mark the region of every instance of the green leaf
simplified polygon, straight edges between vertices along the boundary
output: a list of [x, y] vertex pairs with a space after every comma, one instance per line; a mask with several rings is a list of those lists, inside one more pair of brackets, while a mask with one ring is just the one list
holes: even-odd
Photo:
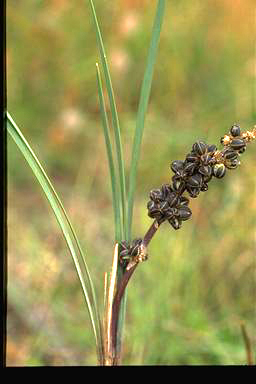
[[117, 187], [116, 182], [116, 178], [113, 158], [112, 151], [112, 147], [110, 137], [108, 120], [105, 105], [103, 93], [101, 77], [99, 67], [97, 62], [96, 67], [97, 81], [99, 100], [101, 116], [103, 129], [105, 140], [106, 147], [109, 166], [109, 170], [110, 174], [112, 191], [112, 200], [114, 213], [115, 223], [115, 239], [117, 243], [121, 241], [122, 232], [120, 212], [120, 198]]
[[153, 27], [150, 45], [148, 55], [146, 68], [141, 89], [139, 104], [137, 115], [136, 127], [135, 132], [132, 151], [131, 165], [130, 170], [129, 181], [128, 204], [128, 209], [127, 213], [128, 217], [128, 240], [131, 241], [132, 217], [133, 213], [134, 197], [136, 185], [136, 181], [138, 164], [144, 127], [145, 119], [150, 93], [153, 75], [154, 66], [156, 59], [157, 51], [158, 47], [165, 8], [165, 0], [159, 0], [158, 3]]
[[20, 130], [8, 112], [6, 113], [7, 121], [7, 131], [13, 139], [31, 168], [42, 188], [53, 211], [62, 231], [75, 265], [85, 298], [95, 338], [99, 362], [102, 362], [103, 354], [103, 347], [101, 323], [94, 288], [84, 256], [80, 245], [74, 230], [60, 200], [49, 179], [39, 161]]
[[102, 64], [106, 85], [110, 106], [112, 121], [113, 126], [114, 130], [116, 149], [116, 153], [119, 173], [119, 181], [121, 194], [122, 214], [122, 222], [123, 230], [125, 238], [127, 238], [127, 218], [126, 195], [125, 168], [124, 169], [123, 153], [122, 149], [120, 128], [116, 105], [108, 64], [102, 37], [98, 22], [97, 17], [94, 6], [93, 1], [89, 0], [95, 26], [96, 32], [97, 41], [99, 48], [100, 56]]

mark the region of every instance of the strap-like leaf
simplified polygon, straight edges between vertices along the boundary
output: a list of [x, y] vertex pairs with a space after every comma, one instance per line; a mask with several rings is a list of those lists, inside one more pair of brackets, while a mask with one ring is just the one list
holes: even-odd
[[82, 250], [76, 235], [68, 217], [62, 204], [47, 175], [24, 136], [8, 112], [7, 113], [7, 128], [8, 132], [15, 142], [34, 173], [44, 192], [51, 206], [62, 231], [75, 265], [80, 281], [85, 298], [91, 321], [95, 337], [97, 350], [99, 361], [102, 361], [103, 355], [103, 346], [101, 324], [94, 288]]
[[91, 8], [96, 31], [96, 35], [99, 48], [100, 56], [102, 64], [106, 85], [109, 100], [113, 126], [114, 130], [116, 149], [116, 153], [118, 165], [119, 175], [119, 179], [121, 195], [122, 213], [122, 224], [124, 231], [124, 235], [126, 239], [127, 235], [127, 218], [126, 195], [126, 191], [125, 172], [121, 139], [120, 127], [119, 122], [115, 100], [108, 64], [102, 37], [97, 18], [93, 2], [94, 1], [90, 0], [89, 1]]
[[100, 109], [103, 129], [105, 140], [106, 147], [109, 166], [109, 170], [110, 174], [112, 191], [112, 200], [114, 212], [115, 224], [115, 242], [121, 242], [122, 230], [120, 214], [120, 196], [119, 196], [116, 182], [116, 178], [114, 166], [114, 162], [112, 152], [112, 147], [110, 137], [108, 120], [105, 105], [102, 87], [102, 83], [98, 63], [96, 63], [96, 69], [98, 90]]
[[128, 204], [128, 240], [131, 240], [132, 217], [133, 213], [134, 197], [136, 185], [136, 181], [138, 164], [140, 153], [142, 138], [144, 127], [145, 117], [147, 109], [150, 93], [153, 75], [154, 65], [155, 64], [158, 46], [163, 19], [165, 7], [165, 0], [159, 0], [158, 3], [153, 27], [151, 41], [149, 50], [148, 55], [146, 68], [141, 89], [138, 111], [137, 116], [136, 127], [133, 144], [132, 153], [130, 172], [129, 181]]

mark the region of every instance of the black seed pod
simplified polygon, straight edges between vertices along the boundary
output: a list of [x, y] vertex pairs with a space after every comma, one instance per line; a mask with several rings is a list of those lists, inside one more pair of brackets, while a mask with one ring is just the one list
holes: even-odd
[[[207, 183], [211, 180], [213, 175], [213, 171], [211, 171], [211, 174], [208, 176], [204, 176], [203, 181], [203, 183]], [[212, 169], [213, 170], [213, 167], [211, 167]]]
[[199, 161], [198, 156], [194, 153], [193, 152], [189, 153], [186, 157], [186, 160], [189, 162], [197, 162]]
[[222, 164], [215, 164], [213, 168], [213, 173], [215, 177], [220, 178], [224, 177], [225, 173], [226, 173], [226, 169], [225, 165], [221, 163]]
[[173, 187], [176, 192], [180, 194], [184, 192], [185, 188], [185, 182], [179, 178], [175, 176], [174, 175], [172, 179], [173, 183]]
[[187, 206], [189, 202], [189, 199], [184, 196], [181, 196], [180, 199], [180, 204], [179, 202], [180, 206]]
[[196, 188], [201, 187], [202, 183], [202, 176], [200, 174], [196, 174], [192, 176], [187, 180], [187, 185], [193, 188], [194, 187]]
[[208, 190], [208, 184], [207, 183], [203, 183], [202, 188], [201, 186], [201, 191], [203, 191], [204, 192]]
[[150, 200], [147, 204], [147, 207], [150, 212], [154, 207], [155, 205], [154, 201]]
[[161, 191], [161, 195], [163, 200], [167, 200], [169, 195], [170, 195], [171, 191], [170, 185], [166, 184], [164, 184], [163, 186], [162, 184]]
[[208, 145], [207, 152], [210, 153], [215, 153], [213, 152], [217, 151], [217, 149], [216, 145]]
[[202, 187], [193, 187], [187, 186], [186, 188], [190, 196], [190, 197], [195, 198], [199, 195], [200, 191], [200, 188]]
[[208, 165], [203, 165], [205, 166], [200, 166], [198, 170], [202, 175], [207, 177], [211, 176], [212, 171], [212, 167]]
[[183, 221], [187, 220], [191, 217], [192, 213], [190, 209], [191, 208], [186, 207], [188, 206], [184, 206], [179, 209], [179, 218]]
[[149, 196], [151, 197], [149, 198], [156, 202], [160, 200], [161, 200], [162, 196], [162, 193], [160, 189], [155, 189], [151, 191]]
[[177, 205], [179, 201], [179, 197], [177, 193], [173, 192], [172, 192], [168, 195], [167, 200], [168, 202], [170, 207], [173, 207]]
[[208, 153], [207, 153], [203, 155], [202, 155], [200, 159], [202, 164], [207, 165], [211, 162], [212, 158], [212, 155]]
[[184, 163], [182, 163], [184, 162], [180, 160], [176, 160], [172, 162], [171, 167], [171, 168], [174, 173], [181, 172], [182, 172]]
[[230, 133], [233, 137], [240, 136], [241, 132], [240, 127], [238, 124], [235, 124], [231, 127], [230, 132]]
[[198, 155], [200, 156], [207, 152], [207, 146], [205, 142], [201, 141], [197, 141], [197, 142], [193, 144], [192, 150]]
[[246, 144], [244, 140], [242, 139], [233, 139], [230, 144], [231, 148], [233, 148], [235, 150], [240, 150], [244, 148], [245, 146], [246, 148]]
[[184, 167], [184, 172], [188, 175], [192, 175], [196, 168], [197, 164], [194, 162], [187, 162]]
[[241, 154], [245, 152], [246, 148], [246, 146], [244, 147], [239, 150], [238, 151], [239, 154]]
[[169, 206], [168, 202], [166, 201], [164, 201], [160, 203], [159, 206], [159, 211], [161, 211], [161, 213], [164, 213], [168, 210]]
[[231, 148], [227, 149], [224, 153], [224, 158], [228, 160], [230, 160], [237, 159], [238, 157], [238, 155], [236, 151]]
[[172, 227], [176, 230], [180, 228], [181, 226], [181, 220], [179, 218], [175, 217], [173, 218], [169, 220], [168, 220]]
[[233, 169], [237, 168], [240, 163], [239, 159], [238, 158], [234, 158], [236, 159], [229, 160], [225, 162], [225, 166], [229, 169]]

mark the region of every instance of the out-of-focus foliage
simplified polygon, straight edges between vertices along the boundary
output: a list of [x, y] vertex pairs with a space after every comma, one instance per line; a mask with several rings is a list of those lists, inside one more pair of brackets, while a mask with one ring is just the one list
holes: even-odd
[[[252, 342], [256, 343], [255, 326], [256, 284], [255, 280], [256, 204], [255, 193], [256, 143], [252, 143], [241, 157], [241, 165], [236, 171], [229, 171], [223, 180], [211, 181], [209, 191], [191, 202], [193, 216], [177, 233], [165, 223], [150, 245], [148, 262], [138, 268], [129, 286], [123, 357], [123, 364], [245, 364], [246, 356], [240, 326], [241, 320], [245, 323]], [[81, 241], [102, 307], [103, 303], [103, 274], [110, 269], [114, 235], [111, 193], [97, 94], [95, 62], [99, 60], [94, 30], [87, 2], [60, 0], [18, 2], [11, 0], [7, 2], [7, 63], [8, 109], [24, 133], [46, 170], [61, 198]], [[236, 120], [246, 130], [256, 123], [255, 94], [255, 5], [253, 0], [178, 1], [170, 0], [167, 4], [143, 140], [136, 197], [133, 236], [142, 236], [152, 221], [147, 216], [146, 206], [149, 190], [171, 180], [169, 164], [176, 159], [183, 159], [197, 138], [217, 145], [220, 138]], [[88, 315], [73, 264], [55, 220], [39, 187], [13, 142], [8, 141], [8, 326], [7, 365], [96, 365], [96, 355]], [[156, 3], [148, 0], [118, 0], [114, 2], [98, 0], [95, 4], [103, 35], [119, 112], [127, 169], [129, 165], [139, 97]]]

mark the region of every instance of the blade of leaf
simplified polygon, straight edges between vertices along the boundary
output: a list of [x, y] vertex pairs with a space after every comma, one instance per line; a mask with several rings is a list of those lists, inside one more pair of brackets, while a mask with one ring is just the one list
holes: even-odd
[[144, 127], [145, 119], [150, 93], [153, 76], [154, 65], [156, 60], [157, 51], [158, 47], [165, 8], [165, 0], [159, 0], [158, 3], [153, 27], [152, 32], [150, 45], [148, 55], [146, 68], [141, 89], [139, 104], [137, 115], [136, 126], [133, 144], [132, 153], [129, 181], [128, 202], [128, 209], [127, 213], [128, 223], [128, 241], [131, 241], [132, 218], [133, 213], [134, 197], [136, 185], [136, 181], [138, 164], [140, 153], [142, 138]]
[[99, 361], [101, 362], [103, 358], [103, 347], [101, 323], [94, 288], [82, 250], [76, 235], [63, 206], [49, 179], [37, 158], [23, 135], [8, 112], [6, 113], [7, 121], [7, 128], [8, 132], [15, 142], [31, 168], [42, 188], [52, 208], [62, 231], [75, 265], [82, 288], [85, 298], [95, 338]]
[[101, 33], [99, 26], [95, 9], [94, 5], [92, 0], [89, 0], [95, 26], [96, 32], [97, 41], [99, 48], [100, 56], [102, 64], [103, 70], [110, 106], [112, 121], [113, 126], [114, 130], [116, 149], [116, 153], [118, 165], [119, 175], [119, 179], [121, 195], [122, 211], [122, 226], [123, 224], [125, 238], [127, 238], [127, 216], [126, 195], [126, 191], [125, 172], [121, 139], [120, 127], [119, 122], [116, 105], [112, 84], [111, 78], [104, 46]]
[[112, 200], [114, 213], [115, 225], [115, 238], [116, 242], [121, 242], [122, 230], [120, 212], [120, 197], [116, 185], [116, 177], [115, 173], [113, 157], [112, 152], [112, 147], [110, 137], [108, 120], [105, 105], [103, 93], [101, 77], [99, 67], [97, 62], [96, 65], [96, 70], [98, 91], [100, 108], [103, 129], [105, 140], [106, 147], [109, 166], [109, 170], [110, 174], [112, 191]]

